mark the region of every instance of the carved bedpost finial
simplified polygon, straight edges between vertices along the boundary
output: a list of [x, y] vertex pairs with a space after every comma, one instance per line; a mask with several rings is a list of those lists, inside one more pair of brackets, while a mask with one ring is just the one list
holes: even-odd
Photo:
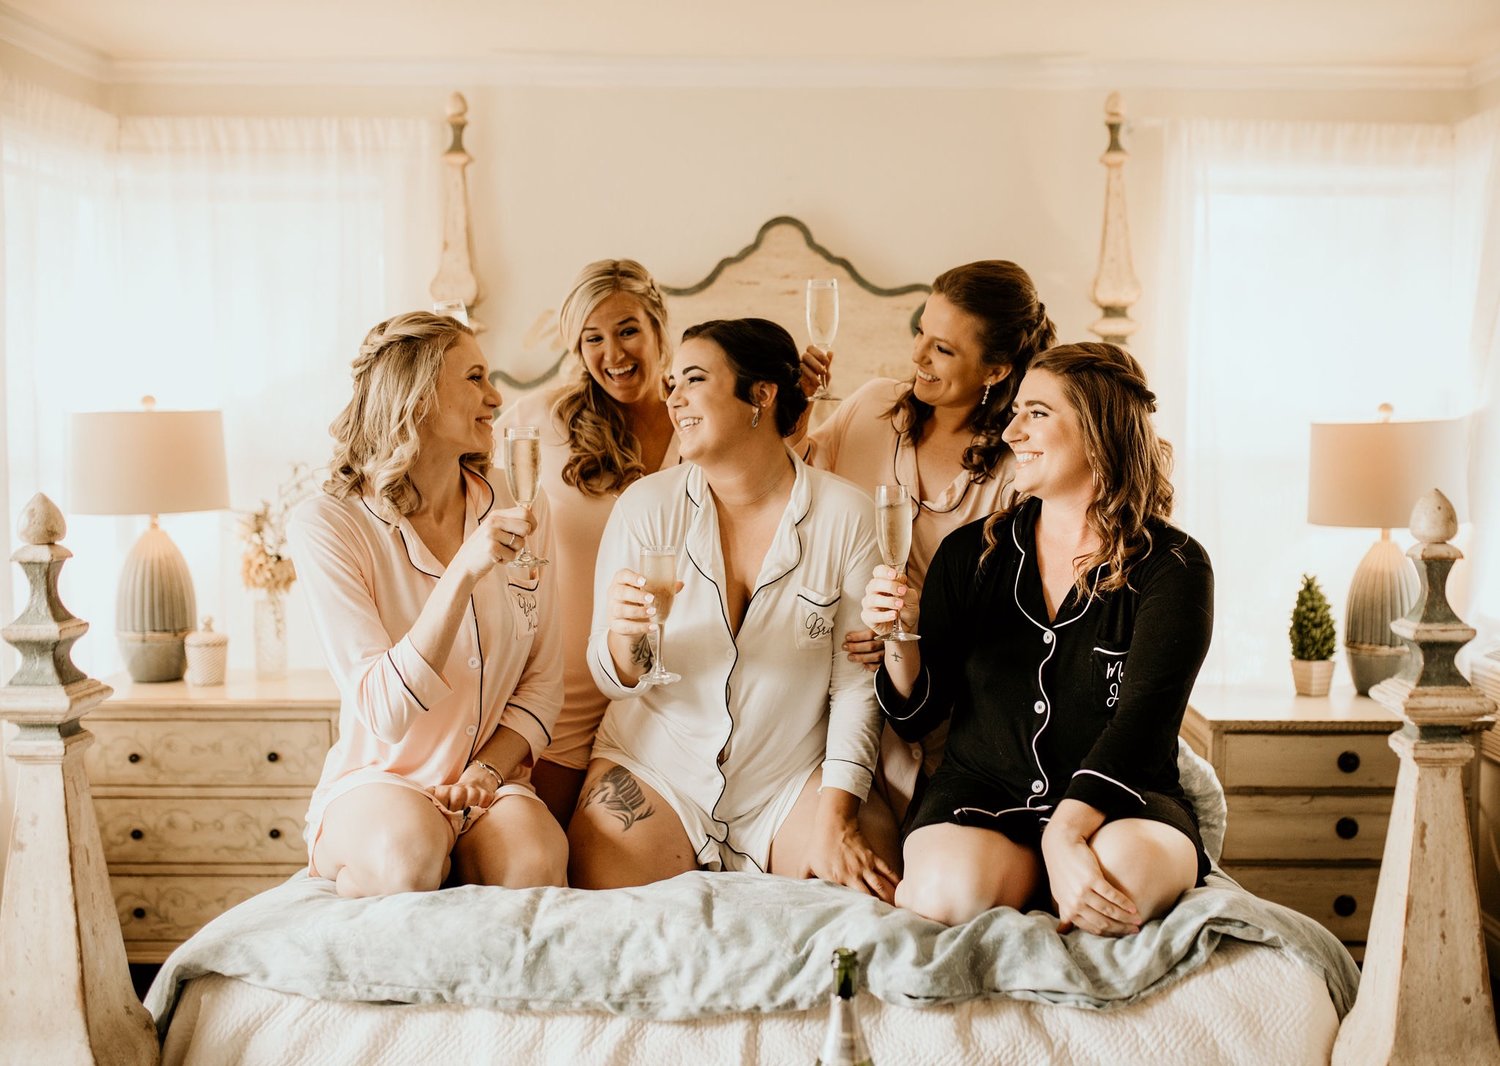
[[452, 92], [446, 106], [446, 120], [451, 132], [451, 140], [442, 157], [445, 167], [445, 195], [442, 251], [438, 270], [428, 289], [435, 304], [462, 302], [471, 327], [477, 335], [486, 328], [473, 313], [480, 300], [480, 287], [472, 265], [472, 244], [468, 214], [466, 168], [472, 160], [463, 143], [463, 133], [467, 123], [467, 101], [460, 92]]
[[1369, 933], [1364, 970], [1356, 1005], [1340, 1027], [1331, 1062], [1337, 1066], [1450, 1061], [1500, 1065], [1500, 1041], [1496, 1035], [1462, 773], [1475, 754], [1467, 732], [1492, 726], [1495, 704], [1463, 679], [1454, 662], [1455, 653], [1476, 634], [1454, 614], [1446, 594], [1447, 575], [1462, 553], [1448, 542], [1459, 526], [1451, 503], [1435, 489], [1416, 503], [1409, 528], [1419, 542], [1406, 554], [1417, 564], [1422, 593], [1407, 615], [1390, 623], [1411, 649], [1403, 672], [1372, 687], [1370, 695], [1410, 723], [1390, 738], [1400, 764]]
[[108, 687], [84, 675], [70, 660], [71, 646], [89, 627], [64, 607], [57, 592], [59, 570], [72, 553], [59, 544], [67, 525], [52, 500], [38, 493], [24, 508], [16, 525], [23, 545], [11, 556], [25, 571], [31, 594], [19, 617], [0, 632], [22, 654], [20, 669], [0, 691], [0, 716], [21, 726], [6, 748], [7, 774], [15, 783], [16, 805], [0, 904], [0, 1029], [4, 1062], [54, 1062], [154, 1064], [158, 1057], [155, 1025], [133, 992], [82, 755], [92, 738], [78, 720], [112, 693]]
[[1090, 295], [1104, 315], [1088, 328], [1106, 342], [1124, 345], [1139, 326], [1129, 316], [1129, 308], [1140, 298], [1141, 288], [1133, 267], [1130, 245], [1123, 168], [1129, 157], [1121, 142], [1120, 133], [1126, 116], [1119, 92], [1111, 92], [1105, 101], [1105, 116], [1110, 141], [1101, 161], [1107, 169], [1105, 207], [1099, 269]]

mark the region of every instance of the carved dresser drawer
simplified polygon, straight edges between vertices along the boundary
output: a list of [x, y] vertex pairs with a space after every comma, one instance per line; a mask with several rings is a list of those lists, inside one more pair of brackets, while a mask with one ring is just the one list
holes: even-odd
[[1191, 746], [1212, 763], [1225, 791], [1229, 811], [1221, 867], [1250, 891], [1313, 917], [1340, 938], [1357, 958], [1361, 957], [1372, 910], [1399, 763], [1387, 740], [1402, 723], [1400, 718], [1374, 701], [1337, 687], [1328, 698], [1297, 697], [1289, 673], [1283, 685], [1260, 688], [1245, 686], [1201, 687], [1195, 691], [1181, 730]]
[[338, 694], [322, 672], [297, 673], [273, 682], [232, 674], [227, 685], [195, 689], [181, 682], [145, 684], [114, 678], [115, 696], [87, 717], [85, 726], [96, 738], [84, 756], [128, 956], [133, 963], [158, 962], [201, 926], [237, 902], [280, 883], [306, 865], [303, 818], [337, 728]]

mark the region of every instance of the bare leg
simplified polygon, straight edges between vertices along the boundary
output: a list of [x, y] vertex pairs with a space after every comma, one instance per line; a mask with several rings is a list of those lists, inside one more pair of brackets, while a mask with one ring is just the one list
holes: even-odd
[[497, 885], [512, 888], [566, 885], [567, 837], [543, 804], [531, 798], [512, 794], [500, 797], [458, 841], [453, 854], [457, 882], [464, 884]]
[[1142, 819], [1122, 819], [1103, 825], [1089, 842], [1107, 879], [1126, 893], [1134, 901], [1143, 922], [1165, 915], [1181, 895], [1196, 883], [1198, 870], [1197, 852], [1189, 838], [1173, 827], [1164, 823]]
[[905, 877], [897, 889], [896, 904], [935, 921], [950, 925], [962, 924], [991, 908], [1005, 906], [1021, 909], [1037, 887], [1042, 870], [1040, 853], [1014, 842], [997, 831], [943, 823], [925, 826], [909, 834], [905, 843]]
[[[812, 877], [812, 855], [821, 771], [815, 768], [809, 776], [791, 810], [776, 833], [771, 846], [768, 865], [770, 873], [798, 879]], [[889, 806], [884, 798], [873, 789], [859, 808], [858, 824], [867, 844], [894, 871], [901, 872], [899, 831]]]
[[540, 758], [535, 764], [531, 773], [531, 782], [538, 796], [546, 805], [560, 826], [566, 830], [580, 795], [586, 774], [585, 769], [573, 769]]
[[594, 889], [635, 886], [665, 879], [698, 868], [691, 843], [674, 809], [654, 790], [623, 767], [603, 759], [592, 759], [585, 781], [583, 795], [569, 825], [569, 881], [574, 887]]
[[340, 896], [356, 897], [438, 889], [447, 874], [454, 835], [447, 819], [424, 793], [397, 785], [375, 783], [358, 787], [334, 800], [326, 809], [313, 857], [317, 874], [335, 881]]

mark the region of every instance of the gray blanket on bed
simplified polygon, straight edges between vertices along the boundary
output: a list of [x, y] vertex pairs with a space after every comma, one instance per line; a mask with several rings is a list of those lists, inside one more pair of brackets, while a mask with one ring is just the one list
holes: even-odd
[[1203, 964], [1223, 936], [1264, 944], [1293, 955], [1323, 977], [1341, 1018], [1354, 1002], [1358, 972], [1342, 944], [1312, 919], [1247, 893], [1218, 872], [1183, 898], [1167, 917], [1124, 939], [1103, 938], [1076, 931], [1060, 937], [1050, 914], [997, 909], [955, 928], [945, 927], [835, 885], [755, 874], [698, 872], [646, 887], [608, 891], [471, 887], [359, 900], [337, 898], [330, 882], [301, 876], [243, 903], [211, 922], [167, 959], [145, 1001], [164, 1033], [183, 981], [214, 972], [267, 988], [327, 1000], [469, 1004], [517, 1010], [593, 1010], [663, 1019], [688, 1019], [721, 1013], [806, 1009], [825, 1003], [831, 987], [830, 956], [839, 945], [859, 949], [869, 991], [887, 1003], [921, 1007], [995, 995], [1102, 1010], [1122, 1006], [1167, 988]]

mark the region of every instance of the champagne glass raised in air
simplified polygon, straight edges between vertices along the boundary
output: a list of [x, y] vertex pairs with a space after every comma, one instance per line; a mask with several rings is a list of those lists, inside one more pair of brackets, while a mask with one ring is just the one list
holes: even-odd
[[[512, 496], [518, 504], [528, 508], [533, 507], [538, 491], [540, 456], [539, 429], [534, 426], [517, 426], [505, 429], [506, 459], [506, 473]], [[549, 560], [532, 554], [527, 538], [522, 537], [522, 551], [510, 563], [511, 567], [527, 569], [548, 564]]]
[[651, 545], [640, 549], [640, 573], [645, 579], [644, 591], [651, 593], [656, 612], [651, 621], [648, 637], [652, 660], [651, 670], [641, 677], [641, 681], [648, 684], [668, 684], [681, 680], [680, 675], [664, 668], [661, 650], [661, 627], [670, 614], [676, 590], [676, 567], [678, 551], [675, 546]]
[[[809, 279], [806, 284], [806, 321], [811, 343], [826, 353], [831, 349], [839, 324], [839, 299], [836, 279]], [[828, 375], [824, 374], [813, 399], [828, 399]]]
[[[911, 545], [913, 516], [911, 499], [906, 488], [899, 484], [885, 484], [876, 486], [877, 534], [882, 561], [897, 571], [898, 576], [904, 574]], [[902, 642], [920, 640], [919, 635], [904, 630], [899, 610], [890, 631], [883, 635], [883, 640]]]

